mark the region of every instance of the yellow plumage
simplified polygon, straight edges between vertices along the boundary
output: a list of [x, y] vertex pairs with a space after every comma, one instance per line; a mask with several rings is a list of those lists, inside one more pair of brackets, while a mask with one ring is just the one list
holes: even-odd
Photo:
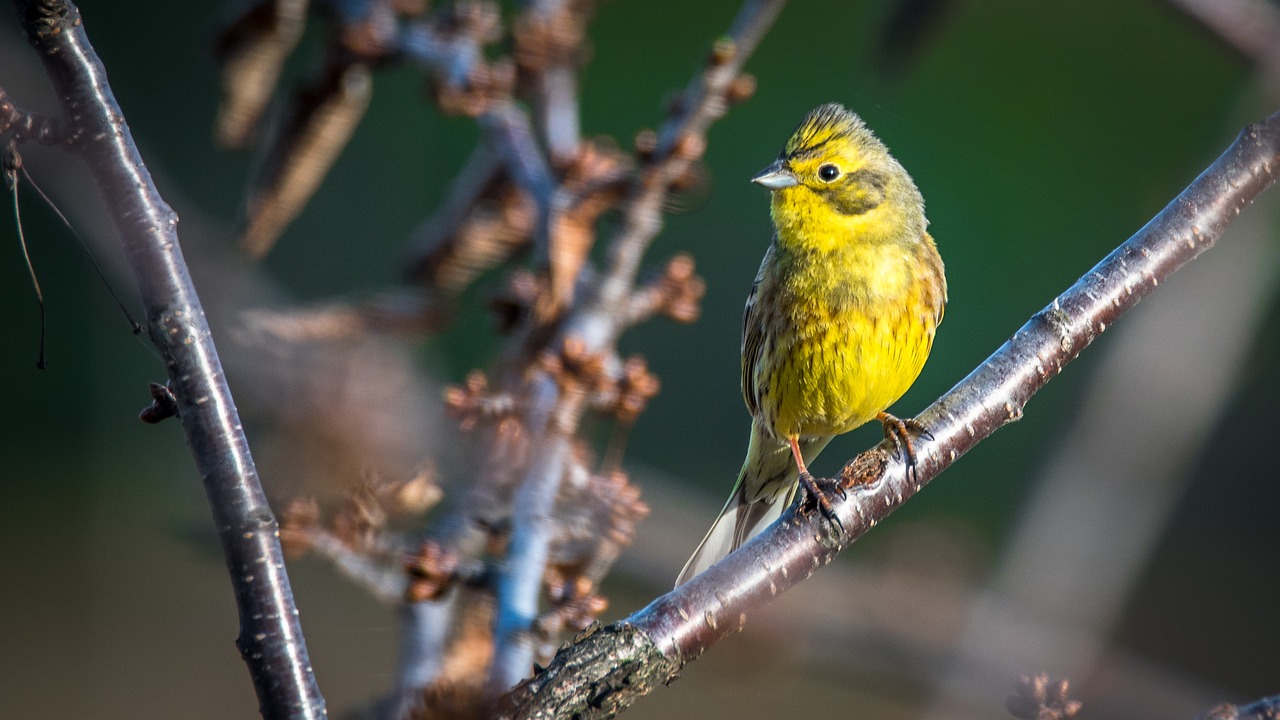
[[926, 228], [922, 197], [911, 178], [855, 114], [835, 103], [814, 109], [794, 132], [777, 161], [753, 180], [772, 190], [771, 213], [775, 231], [746, 304], [742, 349], [742, 390], [753, 421], [748, 452], [733, 493], [721, 514], [676, 581], [681, 584], [719, 560], [777, 518], [789, 502], [805, 464], [817, 456], [833, 436], [850, 431], [874, 418], [897, 422], [882, 412], [906, 392], [924, 366], [946, 303], [946, 285], [942, 261]]

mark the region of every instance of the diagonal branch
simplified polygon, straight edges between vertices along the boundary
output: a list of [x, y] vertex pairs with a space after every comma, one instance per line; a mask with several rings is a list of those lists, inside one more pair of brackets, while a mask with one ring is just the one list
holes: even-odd
[[517, 718], [568, 716], [587, 718], [612, 717], [660, 683], [670, 682], [682, 667], [724, 636], [741, 630], [749, 613], [804, 579], [888, 515], [971, 448], [1004, 425], [1020, 418], [1027, 401], [1121, 316], [1179, 268], [1213, 245], [1234, 217], [1275, 181], [1275, 166], [1280, 159], [1280, 113], [1247, 128], [1217, 161], [1143, 228], [1037, 314], [987, 360], [918, 417], [932, 435], [917, 442], [919, 458], [916, 475], [908, 476], [902, 461], [890, 461], [883, 448], [874, 449], [845, 465], [833, 507], [845, 532], [839, 533], [819, 515], [794, 504], [774, 525], [703, 574], [622, 621], [590, 633], [557, 654], [553, 664], [507, 696], [501, 716]]
[[38, 51], [76, 133], [68, 148], [82, 155], [106, 199], [132, 267], [147, 314], [151, 339], [165, 360], [184, 429], [208, 497], [231, 577], [242, 624], [237, 642], [252, 677], [265, 718], [324, 718], [326, 708], [311, 669], [278, 538], [278, 526], [265, 497], [210, 332], [179, 246], [176, 213], [162, 200], [133, 140], [107, 81], [105, 69], [89, 42], [77, 7], [65, 0], [13, 0], [29, 38]]

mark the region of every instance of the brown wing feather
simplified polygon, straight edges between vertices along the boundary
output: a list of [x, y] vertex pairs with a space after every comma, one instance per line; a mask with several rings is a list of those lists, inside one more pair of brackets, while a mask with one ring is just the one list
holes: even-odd
[[758, 305], [757, 298], [765, 267], [770, 261], [773, 252], [772, 243], [765, 256], [747, 299], [744, 310], [743, 325], [743, 335], [741, 353], [741, 387], [744, 399], [752, 418], [759, 416], [759, 393], [755, 383], [756, 369], [759, 363], [764, 341], [765, 330]]

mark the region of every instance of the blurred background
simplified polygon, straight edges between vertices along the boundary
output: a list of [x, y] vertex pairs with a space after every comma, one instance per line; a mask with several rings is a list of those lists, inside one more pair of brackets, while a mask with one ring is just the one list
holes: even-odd
[[[802, 584], [633, 709], [627, 717], [789, 717], [802, 702], [807, 714], [883, 717], [999, 717], [1017, 674], [1041, 671], [1068, 678], [1088, 717], [1191, 717], [1220, 701], [1244, 702], [1280, 691], [1274, 649], [1280, 641], [1280, 540], [1274, 530], [1280, 483], [1264, 449], [1274, 440], [1280, 324], [1274, 299], [1273, 197], [1266, 195], [1209, 251], [1110, 332], [1028, 406], [1024, 419], [985, 442], [812, 581]], [[725, 498], [744, 452], [748, 420], [738, 391], [741, 306], [768, 240], [767, 194], [746, 179], [773, 159], [795, 124], [813, 105], [837, 100], [858, 111], [916, 179], [948, 271], [951, 301], [928, 367], [893, 412], [912, 415], [961, 379], [1032, 315], [1161, 209], [1230, 143], [1242, 126], [1276, 111], [1277, 75], [1244, 37], [1229, 41], [1164, 1], [1082, 0], [1066, 3], [793, 0], [748, 65], [759, 91], [710, 130], [706, 195], [671, 216], [647, 258], [655, 269], [676, 251], [691, 252], [708, 284], [701, 320], [689, 326], [655, 320], [625, 335], [622, 352], [643, 354], [663, 387], [629, 437], [625, 463], [653, 509], [606, 584], [608, 619], [623, 617], [666, 590]], [[235, 645], [236, 613], [207, 506], [177, 421], [149, 427], [135, 419], [165, 368], [130, 330], [73, 239], [31, 191], [21, 193], [26, 239], [48, 302], [48, 370], [36, 371], [39, 319], [11, 217], [0, 222], [0, 396], [4, 397], [0, 515], [5, 574], [0, 593], [0, 717], [250, 717], [257, 708]], [[182, 217], [181, 234], [270, 494], [285, 498], [302, 484], [280, 437], [252, 412], [272, 403], [272, 376], [254, 368], [306, 360], [263, 353], [246, 335], [243, 310], [360, 297], [400, 285], [408, 235], [435, 207], [478, 138], [474, 121], [440, 115], [423, 94], [421, 73], [404, 67], [377, 74], [371, 109], [317, 194], [261, 265], [243, 263], [232, 246], [254, 157], [218, 150], [211, 139], [219, 82], [210, 47], [224, 9], [219, 2], [82, 3], [86, 26], [160, 190]], [[582, 76], [582, 132], [616, 137], [620, 145], [663, 119], [663, 101], [685, 85], [738, 8], [737, 2], [603, 2], [589, 31], [594, 53]], [[362, 707], [392, 683], [397, 616], [316, 558], [289, 567], [317, 677], [335, 718]], [[485, 306], [501, 274], [479, 281], [449, 329], [386, 363], [409, 427], [429, 449], [450, 445], [435, 389], [491, 364], [500, 342]], [[27, 164], [79, 225], [132, 309], [134, 290], [73, 157], [24, 147]], [[54, 109], [40, 66], [10, 13], [0, 24], [0, 85], [29, 109]], [[872, 426], [835, 440], [814, 469], [827, 474], [880, 437]], [[288, 68], [287, 86], [316, 68], [324, 23], [314, 21]], [[1236, 27], [1263, 33], [1276, 8], [1259, 0], [1261, 15]], [[466, 472], [465, 458], [441, 457], [443, 479]]]

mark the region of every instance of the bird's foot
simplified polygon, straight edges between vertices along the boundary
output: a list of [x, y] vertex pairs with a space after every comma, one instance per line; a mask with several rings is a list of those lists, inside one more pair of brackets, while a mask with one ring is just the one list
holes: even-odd
[[[843, 488], [837, 483], [816, 479], [807, 470], [800, 473], [798, 482], [805, 493], [800, 505], [802, 510], [808, 507], [811, 500], [823, 517], [837, 527], [842, 536], [845, 532], [843, 524], [831, 503], [830, 494], [838, 494], [843, 501], [847, 496]], [[823, 482], [834, 486], [830, 489], [825, 489], [818, 483]]]
[[908, 481], [917, 482], [917, 456], [915, 451], [913, 435], [927, 439], [934, 439], [927, 427], [912, 417], [904, 420], [885, 412], [879, 412], [876, 417], [883, 425], [885, 437], [892, 442], [895, 448], [895, 457], [904, 457], [907, 468]]

